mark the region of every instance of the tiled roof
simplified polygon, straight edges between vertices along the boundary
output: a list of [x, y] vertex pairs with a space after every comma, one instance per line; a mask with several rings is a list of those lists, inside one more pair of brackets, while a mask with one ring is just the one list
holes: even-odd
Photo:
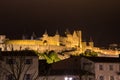
[[120, 62], [120, 58], [118, 57], [84, 57], [94, 62], [98, 62], [107, 63], [116, 63]]
[[[51, 71], [47, 73], [50, 73], [46, 75], [82, 75], [80, 76], [88, 74], [89, 75], [93, 75], [95, 74], [87, 71], [79, 70], [51, 70]], [[46, 74], [42, 75], [41, 73], [41, 76], [44, 76]]]

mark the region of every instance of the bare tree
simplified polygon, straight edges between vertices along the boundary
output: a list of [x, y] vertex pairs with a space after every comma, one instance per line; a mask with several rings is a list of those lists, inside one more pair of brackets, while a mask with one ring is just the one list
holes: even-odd
[[[31, 52], [33, 55], [33, 52], [27, 51], [29, 52], [25, 51], [21, 51], [19, 52], [17, 51], [12, 53], [11, 51], [10, 53], [6, 52], [6, 54], [3, 54], [3, 57], [4, 61], [3, 59], [2, 64], [0, 68], [2, 70], [0, 70], [4, 78], [6, 77], [7, 80], [37, 80], [39, 78], [38, 73], [38, 59], [37, 55], [36, 58], [34, 53], [33, 57], [31, 54], [30, 56]], [[30, 54], [28, 55], [27, 55], [28, 53]], [[2, 80], [4, 80], [3, 78]]]
[[47, 60], [40, 60], [40, 62], [39, 67], [40, 67], [39, 71], [40, 75], [40, 79], [38, 80], [56, 80], [56, 79], [55, 75], [54, 77], [50, 77], [51, 72], [52, 74], [52, 70], [51, 65], [53, 64], [49, 64], [45, 61]]

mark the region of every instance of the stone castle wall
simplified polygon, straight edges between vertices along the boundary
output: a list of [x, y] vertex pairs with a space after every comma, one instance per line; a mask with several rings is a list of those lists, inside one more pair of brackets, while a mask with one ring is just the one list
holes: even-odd
[[68, 34], [65, 35], [67, 36], [63, 36], [65, 37], [59, 35], [58, 33], [53, 36], [49, 36], [46, 31], [44, 35], [43, 33], [43, 36], [37, 40], [32, 38], [32, 40], [28, 39], [20, 40], [12, 40], [6, 39], [6, 36], [4, 35], [0, 35], [0, 47], [2, 51], [6, 51], [19, 50], [26, 50], [24, 49], [35, 50], [41, 52], [43, 52], [53, 50], [57, 52], [59, 52], [72, 49], [75, 48], [77, 49], [77, 54], [80, 53], [84, 52], [87, 49], [89, 49], [96, 52], [100, 52], [105, 54], [109, 54], [118, 55], [120, 52], [118, 51], [103, 50], [96, 47], [94, 47], [94, 42], [92, 42], [92, 41], [88, 43], [90, 45], [87, 45], [87, 42], [82, 42], [82, 32], [80, 31], [74, 31], [73, 34], [68, 33]]
[[[43, 33], [43, 37], [39, 38], [41, 39], [36, 40], [32, 38], [32, 40], [24, 40], [26, 39], [22, 40], [7, 40], [2, 44], [0, 44], [0, 46], [2, 49], [3, 50], [9, 50], [7, 51], [16, 50], [22, 50], [27, 49], [40, 51], [42, 52], [48, 50], [48, 51], [51, 50], [60, 51], [64, 50], [68, 48], [70, 49], [71, 48], [81, 47], [82, 45], [81, 43], [82, 39], [81, 34], [82, 36], [81, 31], [74, 31], [73, 34], [66, 34], [66, 37], [60, 36], [58, 33], [53, 36], [49, 36], [46, 31], [44, 35]], [[0, 41], [4, 40], [3, 39], [2, 37]]]

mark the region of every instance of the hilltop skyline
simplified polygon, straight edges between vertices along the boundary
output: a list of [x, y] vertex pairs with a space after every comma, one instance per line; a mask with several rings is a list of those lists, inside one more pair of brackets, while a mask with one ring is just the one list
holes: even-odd
[[21, 39], [23, 34], [32, 35], [33, 31], [39, 37], [41, 37], [43, 33], [44, 35], [45, 30], [47, 30], [49, 35], [54, 35], [57, 29], [61, 35], [64, 35], [65, 30], [68, 29], [71, 31], [72, 34], [73, 30], [82, 30], [83, 34], [83, 39], [88, 41], [91, 36], [93, 40], [97, 46], [105, 46], [110, 44], [111, 43], [120, 43], [120, 37], [119, 32], [120, 22], [119, 24], [120, 18], [120, 1], [118, 0], [113, 1], [107, 0], [102, 1], [90, 0], [92, 1], [87, 0], [81, 1], [83, 0], [56, 0], [31, 0], [27, 1], [21, 0], [11, 0], [13, 1], [5, 0], [1, 0], [0, 3], [0, 34], [3, 34], [7, 36], [8, 38], [13, 39]]

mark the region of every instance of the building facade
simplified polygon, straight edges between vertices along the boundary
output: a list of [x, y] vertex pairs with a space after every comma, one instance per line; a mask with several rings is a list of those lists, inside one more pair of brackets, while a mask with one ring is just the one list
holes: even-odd
[[[4, 52], [0, 52], [0, 80], [12, 80], [13, 78], [16, 80], [20, 79], [19, 80], [55, 80], [120, 80], [120, 57], [90, 57], [78, 56], [74, 56], [70, 58], [59, 61], [51, 64], [47, 64], [45, 60], [39, 60], [38, 62], [38, 56], [31, 51], [2, 51]], [[36, 78], [38, 79], [35, 79]]]
[[[118, 57], [114, 58], [116, 57], [81, 57], [79, 56], [75, 57], [77, 56], [70, 58], [54, 63], [50, 65], [50, 70], [51, 70], [47, 76], [49, 79], [47, 80], [51, 80], [55, 78], [57, 80], [120, 80], [120, 58]], [[39, 76], [41, 77], [45, 77], [45, 75], [41, 75], [43, 76]]]
[[82, 60], [81, 63], [82, 61], [81, 65], [81, 69], [85, 70], [86, 71], [90, 72], [94, 74], [92, 78], [88, 78], [87, 80], [119, 80], [120, 78], [120, 73], [119, 75], [120, 71], [120, 59], [119, 61], [120, 58], [110, 57], [85, 57], [87, 58], [84, 57], [80, 60]]
[[0, 52], [0, 54], [2, 57], [0, 61], [1, 62], [0, 67], [0, 80], [38, 80], [35, 78], [38, 78], [38, 56], [32, 51], [3, 51], [5, 52]]

